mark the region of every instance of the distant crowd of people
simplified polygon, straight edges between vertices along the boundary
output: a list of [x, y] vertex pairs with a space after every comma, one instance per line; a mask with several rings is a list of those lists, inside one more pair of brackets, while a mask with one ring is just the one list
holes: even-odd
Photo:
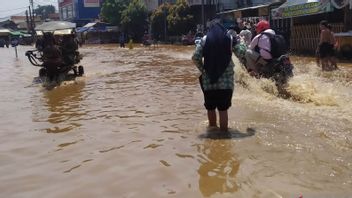
[[5, 39], [1, 38], [0, 39], [0, 47], [5, 47], [9, 48], [9, 41]]

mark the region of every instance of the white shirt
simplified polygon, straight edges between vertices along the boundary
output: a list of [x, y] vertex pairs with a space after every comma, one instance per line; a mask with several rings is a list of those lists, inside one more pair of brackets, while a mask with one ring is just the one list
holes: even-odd
[[243, 40], [247, 46], [249, 46], [251, 42], [252, 36], [252, 34], [250, 30], [242, 30], [239, 35], [240, 35]]
[[[260, 50], [259, 52], [262, 58], [263, 57], [265, 59], [272, 59], [272, 56], [270, 52], [271, 50], [271, 46], [270, 39], [267, 35], [263, 34], [259, 34], [255, 36], [249, 46], [249, 50], [250, 49], [254, 50], [257, 44]], [[268, 29], [263, 32], [269, 33], [273, 35], [275, 35], [275, 31], [271, 29]], [[258, 38], [260, 37], [260, 39]], [[259, 42], [258, 40], [259, 39]]]

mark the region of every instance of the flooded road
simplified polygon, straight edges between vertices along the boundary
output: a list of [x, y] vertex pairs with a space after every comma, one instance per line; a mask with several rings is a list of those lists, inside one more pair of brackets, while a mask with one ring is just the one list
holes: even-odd
[[202, 104], [202, 94], [198, 84], [198, 71], [190, 60], [194, 47], [172, 46], [160, 46], [156, 49], [139, 47], [129, 50], [111, 46], [86, 46], [80, 50], [84, 57], [81, 63], [85, 68], [85, 76], [66, 82], [52, 90], [46, 90], [41, 84], [33, 83], [33, 78], [38, 75], [38, 68], [30, 65], [24, 54], [29, 47], [19, 47], [19, 60], [14, 59], [14, 50], [0, 48], [0, 110], [0, 197], [193, 197], [350, 197], [352, 193], [352, 69], [351, 64], [342, 65], [340, 71], [329, 73], [320, 72], [312, 58], [292, 57], [296, 76], [290, 81], [288, 89], [292, 96], [291, 100], [276, 97], [277, 91], [272, 81], [249, 78], [235, 59], [236, 83], [232, 106], [229, 111], [231, 139], [218, 139], [204, 138], [207, 128], [206, 112]]

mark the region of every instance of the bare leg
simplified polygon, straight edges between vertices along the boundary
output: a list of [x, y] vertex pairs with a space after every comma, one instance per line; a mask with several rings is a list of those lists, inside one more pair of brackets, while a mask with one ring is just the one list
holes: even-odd
[[337, 61], [335, 56], [331, 56], [330, 58], [332, 69], [338, 69], [337, 65]]
[[323, 58], [322, 61], [322, 69], [323, 71], [327, 71], [328, 69], [328, 58]]
[[320, 62], [321, 64], [320, 58], [317, 54], [316, 59], [316, 63], [318, 67], [321, 67]]
[[214, 127], [218, 126], [216, 124], [216, 111], [214, 110], [208, 110], [207, 113], [208, 115], [209, 127]]
[[220, 130], [224, 132], [227, 132], [228, 130], [228, 114], [227, 110], [223, 111], [219, 111], [220, 123]]

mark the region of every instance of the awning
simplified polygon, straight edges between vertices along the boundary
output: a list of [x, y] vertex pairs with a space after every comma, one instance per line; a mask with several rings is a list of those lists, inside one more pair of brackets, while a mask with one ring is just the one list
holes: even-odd
[[238, 9], [230, 10], [222, 12], [216, 13], [219, 15], [233, 13], [235, 12], [248, 10], [261, 8], [270, 6], [270, 4], [266, 4], [264, 5], [260, 5], [249, 7], [242, 8]]
[[89, 23], [84, 26], [82, 27], [86, 28], [89, 28], [94, 26], [98, 23]]
[[349, 9], [352, 9], [352, 0], [331, 0], [331, 3], [335, 8], [340, 9], [344, 8], [344, 7], [348, 6], [349, 3]]
[[8, 36], [9, 35], [11, 31], [7, 29], [0, 29], [0, 36]]
[[322, 0], [288, 0], [287, 2], [283, 4], [279, 7], [275, 9], [271, 10], [271, 15], [273, 19], [289, 18], [294, 17], [295, 17], [318, 14], [322, 13], [331, 12], [333, 11], [333, 7], [331, 5], [330, 1]]
[[77, 24], [65, 21], [49, 21], [51, 22], [46, 22], [40, 25], [35, 28], [36, 31], [55, 31], [60, 30], [73, 29], [77, 26], [75, 25]]
[[10, 32], [10, 35], [13, 36], [23, 36], [24, 34], [22, 32], [18, 31], [17, 31]]
[[19, 31], [14, 31], [10, 32], [11, 37], [12, 36], [26, 37], [30, 37], [33, 35], [29, 34]]
[[89, 27], [78, 27], [80, 28], [76, 28], [76, 32], [79, 33], [81, 33], [89, 30]]
[[[53, 31], [53, 34], [56, 35], [66, 35], [71, 34], [73, 33], [73, 29], [63, 29], [61, 30], [57, 30]], [[36, 31], [37, 36], [41, 36], [43, 35], [43, 31]]]

